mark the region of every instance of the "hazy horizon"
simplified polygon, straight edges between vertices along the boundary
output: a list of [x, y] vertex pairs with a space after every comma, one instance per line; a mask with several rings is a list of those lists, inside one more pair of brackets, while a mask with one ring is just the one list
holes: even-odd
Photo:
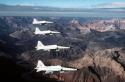
[[[121, 0], [90, 0], [92, 1], [88, 0], [1, 0], [0, 3], [1, 4], [6, 5], [8, 6], [0, 6], [0, 16], [6, 16], [10, 15], [15, 16], [30, 16], [28, 15], [35, 16], [65, 16], [71, 16], [75, 17], [76, 16], [83, 17], [87, 16], [98, 17], [125, 17], [124, 12], [125, 14], [125, 1]], [[62, 9], [64, 8], [72, 8], [70, 9]], [[98, 9], [100, 8], [107, 8], [105, 9]], [[27, 6], [32, 6], [30, 7], [25, 7]], [[75, 9], [76, 8], [78, 9]], [[56, 12], [56, 15], [55, 14]]]
[[52, 7], [67, 8], [120, 8], [125, 7], [125, 1], [121, 0], [1, 0], [0, 3], [0, 4], [15, 5], [31, 6], [47, 6]]

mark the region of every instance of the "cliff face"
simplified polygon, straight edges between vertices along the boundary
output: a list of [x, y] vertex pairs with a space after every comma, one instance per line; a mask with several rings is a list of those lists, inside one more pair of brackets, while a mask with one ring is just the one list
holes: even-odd
[[[35, 29], [36, 26], [31, 25], [31, 21], [32, 17], [1, 17], [0, 20], [0, 28], [1, 26], [0, 35], [0, 56], [8, 58], [13, 61], [14, 65], [18, 65], [14, 67], [20, 66], [18, 68], [22, 67], [20, 73], [17, 73], [20, 75], [21, 79], [25, 79], [31, 81], [42, 81], [48, 79], [50, 81], [57, 80], [55, 81], [72, 82], [124, 82], [125, 80], [125, 60], [124, 62], [125, 56], [125, 30], [123, 29], [119, 29], [111, 31], [112, 30], [104, 31], [102, 33], [102, 27], [108, 26], [114, 24], [114, 21], [106, 21], [106, 20], [102, 22], [102, 20], [93, 22], [85, 22], [83, 25], [82, 19], [82, 17], [80, 21], [70, 18], [60, 18], [56, 19], [48, 18], [43, 18], [46, 19], [51, 20], [55, 22], [55, 23], [51, 25], [40, 26], [38, 27], [42, 30], [50, 29], [52, 30], [56, 30], [61, 32], [61, 34], [54, 35], [48, 36], [50, 35], [43, 36], [45, 35], [34, 35], [33, 33]], [[36, 73], [34, 69], [37, 63], [38, 59], [42, 60], [45, 64], [46, 65], [61, 65], [65, 67], [71, 67], [79, 69], [78, 71], [61, 73], [57, 73], [50, 75], [44, 75], [40, 72], [41, 73]], [[38, 40], [41, 40], [45, 45], [54, 44], [69, 46], [72, 48], [68, 50], [61, 50], [60, 52], [56, 52], [54, 51], [48, 52], [40, 50], [41, 51], [36, 51], [35, 48], [36, 45]], [[123, 24], [119, 24], [123, 26], [124, 22], [120, 22]], [[118, 26], [117, 24], [114, 25]], [[97, 28], [94, 27], [99, 27]], [[5, 72], [6, 73], [9, 71]], [[9, 74], [8, 77], [10, 76]]]
[[116, 19], [102, 20], [98, 20], [87, 23], [85, 23], [85, 24], [81, 22], [78, 20], [72, 19], [74, 20], [71, 20], [69, 24], [70, 24], [70, 28], [73, 29], [79, 29], [81, 33], [82, 33], [86, 32], [85, 33], [87, 32], [85, 31], [90, 32], [90, 29], [92, 29], [100, 32], [111, 31], [118, 29], [125, 29], [124, 25], [125, 27], [125, 24], [124, 19], [119, 20], [121, 19]]
[[94, 53], [89, 52], [85, 54], [85, 56], [76, 60], [68, 62], [68, 66], [73, 67], [80, 69], [80, 70], [73, 72], [66, 73], [58, 75], [59, 76], [58, 79], [59, 79], [66, 82], [120, 82], [125, 81], [125, 75], [124, 66], [123, 62], [120, 61], [120, 59], [123, 55], [123, 53], [121, 54], [118, 53], [124, 52], [120, 50], [119, 52], [116, 51], [120, 49], [105, 49], [107, 50], [99, 51], [98, 51]]

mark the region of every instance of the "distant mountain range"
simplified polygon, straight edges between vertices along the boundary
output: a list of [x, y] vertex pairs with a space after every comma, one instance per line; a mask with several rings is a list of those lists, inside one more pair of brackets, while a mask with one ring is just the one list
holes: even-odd
[[93, 9], [87, 8], [61, 8], [55, 7], [41, 6], [32, 6], [18, 5], [10, 5], [0, 4], [0, 11], [31, 11], [35, 12], [46, 11], [50, 11], [65, 12], [107, 12], [105, 11], [112, 12], [125, 12], [125, 8], [91, 8]]

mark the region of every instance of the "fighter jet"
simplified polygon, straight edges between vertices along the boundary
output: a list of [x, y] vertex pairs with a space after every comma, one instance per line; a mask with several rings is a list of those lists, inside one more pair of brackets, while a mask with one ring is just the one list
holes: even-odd
[[41, 50], [41, 49], [45, 51], [56, 50], [56, 51], [60, 51], [62, 49], [69, 49], [71, 47], [67, 47], [55, 45], [45, 45], [40, 41], [38, 41], [36, 48], [35, 46], [36, 50]]
[[60, 33], [60, 32], [48, 30], [42, 31], [40, 31], [40, 29], [36, 27], [35, 32], [34, 32], [37, 36], [37, 34], [48, 35], [48, 34], [51, 35]]
[[36, 24], [41, 25], [43, 24], [54, 23], [50, 21], [44, 21], [46, 20], [42, 21], [38, 21], [38, 20], [34, 18], [32, 24]]
[[36, 72], [44, 71], [46, 75], [47, 74], [51, 74], [55, 72], [63, 73], [67, 71], [74, 71], [78, 70], [74, 68], [70, 68], [59, 66], [61, 65], [51, 66], [45, 66], [43, 62], [40, 60], [39, 59], [37, 65], [35, 69], [36, 69]]

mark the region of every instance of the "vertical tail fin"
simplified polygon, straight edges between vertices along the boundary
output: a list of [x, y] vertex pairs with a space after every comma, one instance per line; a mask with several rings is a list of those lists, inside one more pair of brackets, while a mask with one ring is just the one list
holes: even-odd
[[35, 69], [38, 70], [35, 72], [39, 72], [43, 70], [41, 70], [42, 67], [46, 67], [42, 61], [40, 60], [39, 59], [37, 65]]
[[44, 63], [40, 60], [38, 60], [37, 67], [35, 68], [45, 67]]
[[34, 18], [32, 24], [36, 24], [38, 21], [38, 20]]
[[37, 26], [34, 33], [37, 34], [39, 34], [41, 32], [39, 28]]
[[44, 44], [40, 41], [38, 41], [36, 48], [36, 50], [40, 50], [42, 46], [43, 48], [44, 46]]
[[34, 17], [33, 22], [36, 22], [39, 21], [35, 18]]
[[41, 47], [45, 45], [40, 41], [39, 40], [37, 46]]

